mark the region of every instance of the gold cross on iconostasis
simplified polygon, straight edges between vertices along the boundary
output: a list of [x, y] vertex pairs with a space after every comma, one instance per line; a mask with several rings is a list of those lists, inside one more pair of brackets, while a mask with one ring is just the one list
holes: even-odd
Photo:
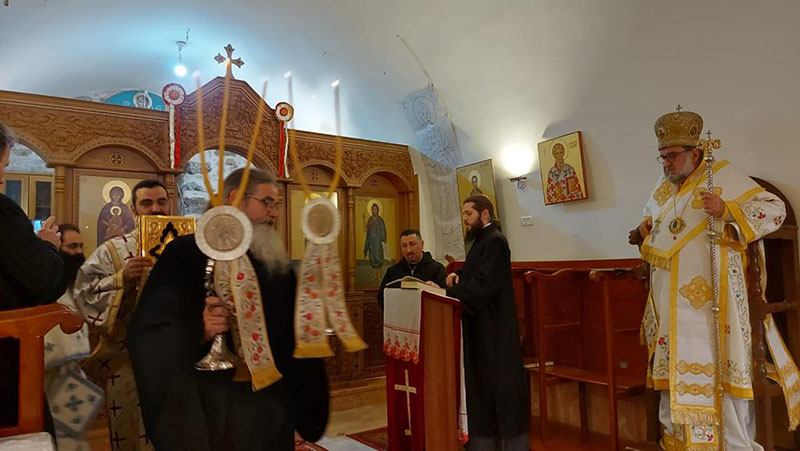
[[395, 384], [394, 389], [397, 391], [404, 391], [406, 394], [407, 407], [408, 419], [408, 428], [404, 432], [406, 436], [412, 436], [411, 413], [410, 394], [416, 394], [417, 392], [416, 388], [410, 385], [409, 380], [409, 373], [407, 369], [405, 371], [405, 385], [399, 384]]
[[214, 58], [219, 64], [225, 63], [226, 61], [231, 64], [227, 64], [227, 69], [226, 76], [231, 76], [229, 77], [234, 78], [232, 74], [232, 65], [236, 65], [239, 69], [244, 65], [244, 61], [239, 58], [233, 59], [232, 56], [235, 50], [230, 43], [224, 48], [227, 54], [227, 58], [218, 53]]

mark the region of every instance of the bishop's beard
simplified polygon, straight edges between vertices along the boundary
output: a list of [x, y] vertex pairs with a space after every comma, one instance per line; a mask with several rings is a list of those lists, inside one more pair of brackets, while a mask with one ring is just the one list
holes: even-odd
[[73, 287], [77, 276], [78, 271], [85, 261], [85, 256], [82, 254], [71, 255], [62, 251], [60, 254], [65, 266], [66, 273], [68, 285], [69, 287]]
[[671, 183], [676, 184], [681, 184], [693, 173], [696, 168], [694, 164], [693, 160], [687, 158], [682, 168], [678, 169], [676, 168], [669, 172], [665, 167], [664, 172], [665, 176]]
[[280, 236], [272, 225], [264, 223], [253, 223], [253, 238], [250, 246], [250, 250], [255, 259], [265, 266], [268, 271], [280, 274], [286, 273], [290, 267], [290, 263], [289, 258], [285, 250], [283, 242]]

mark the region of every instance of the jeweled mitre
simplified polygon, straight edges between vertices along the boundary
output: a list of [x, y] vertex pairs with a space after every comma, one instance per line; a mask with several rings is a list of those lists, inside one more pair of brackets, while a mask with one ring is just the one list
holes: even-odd
[[699, 114], [687, 111], [678, 111], [662, 115], [655, 123], [654, 129], [658, 142], [659, 151], [661, 149], [676, 146], [697, 146], [699, 142], [703, 126], [703, 119]]

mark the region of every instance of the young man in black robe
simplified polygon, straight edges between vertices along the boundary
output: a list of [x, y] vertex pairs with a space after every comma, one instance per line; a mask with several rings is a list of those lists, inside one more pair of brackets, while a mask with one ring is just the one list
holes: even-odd
[[400, 247], [404, 257], [395, 264], [388, 268], [382, 280], [378, 293], [378, 302], [380, 309], [384, 310], [384, 290], [389, 284], [410, 275], [425, 282], [431, 282], [440, 287], [445, 288], [446, 270], [442, 264], [434, 260], [430, 252], [424, 251], [424, 242], [419, 231], [415, 229], [405, 229], [400, 236]]
[[510, 249], [494, 215], [494, 209], [489, 198], [483, 194], [465, 198], [462, 208], [462, 217], [466, 226], [467, 238], [475, 240], [462, 267], [447, 277], [447, 295], [459, 299], [462, 304], [462, 318], [468, 422], [470, 438], [467, 447], [467, 451], [528, 451], [528, 396], [524, 373], [511, 274]]
[[[233, 382], [233, 371], [200, 372], [193, 365], [206, 354], [214, 335], [227, 332], [230, 314], [217, 297], [205, 297], [204, 276], [207, 257], [198, 249], [193, 235], [178, 237], [167, 247], [150, 274], [129, 329], [128, 344], [140, 395], [141, 407], [147, 435], [157, 450], [293, 450], [295, 429], [305, 440], [314, 441], [321, 437], [327, 423], [329, 396], [323, 359], [294, 359], [294, 313], [296, 280], [280, 237], [274, 228], [279, 206], [275, 177], [269, 172], [252, 169], [240, 208], [253, 223], [253, 242], [248, 253], [258, 277], [271, 352], [282, 379], [258, 391], [253, 391], [250, 381]], [[230, 204], [236, 195], [243, 173], [239, 170], [229, 175], [224, 184], [224, 196]]]

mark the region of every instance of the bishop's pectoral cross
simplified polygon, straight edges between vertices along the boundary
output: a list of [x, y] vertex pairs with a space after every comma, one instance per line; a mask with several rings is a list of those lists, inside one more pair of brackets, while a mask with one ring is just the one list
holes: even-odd
[[232, 71], [232, 65], [236, 65], [240, 69], [245, 63], [239, 58], [233, 59], [232, 55], [235, 50], [229, 43], [224, 49], [227, 54], [227, 58], [218, 53], [214, 58], [219, 64], [221, 64], [227, 61], [228, 62], [226, 76], [228, 76], [232, 79], [233, 78]]
[[411, 415], [411, 411], [410, 394], [416, 394], [417, 392], [416, 387], [410, 386], [409, 379], [409, 371], [405, 368], [405, 385], [395, 384], [394, 389], [397, 391], [404, 391], [406, 394], [407, 407], [408, 421], [408, 428], [404, 432], [407, 437], [412, 435]]

